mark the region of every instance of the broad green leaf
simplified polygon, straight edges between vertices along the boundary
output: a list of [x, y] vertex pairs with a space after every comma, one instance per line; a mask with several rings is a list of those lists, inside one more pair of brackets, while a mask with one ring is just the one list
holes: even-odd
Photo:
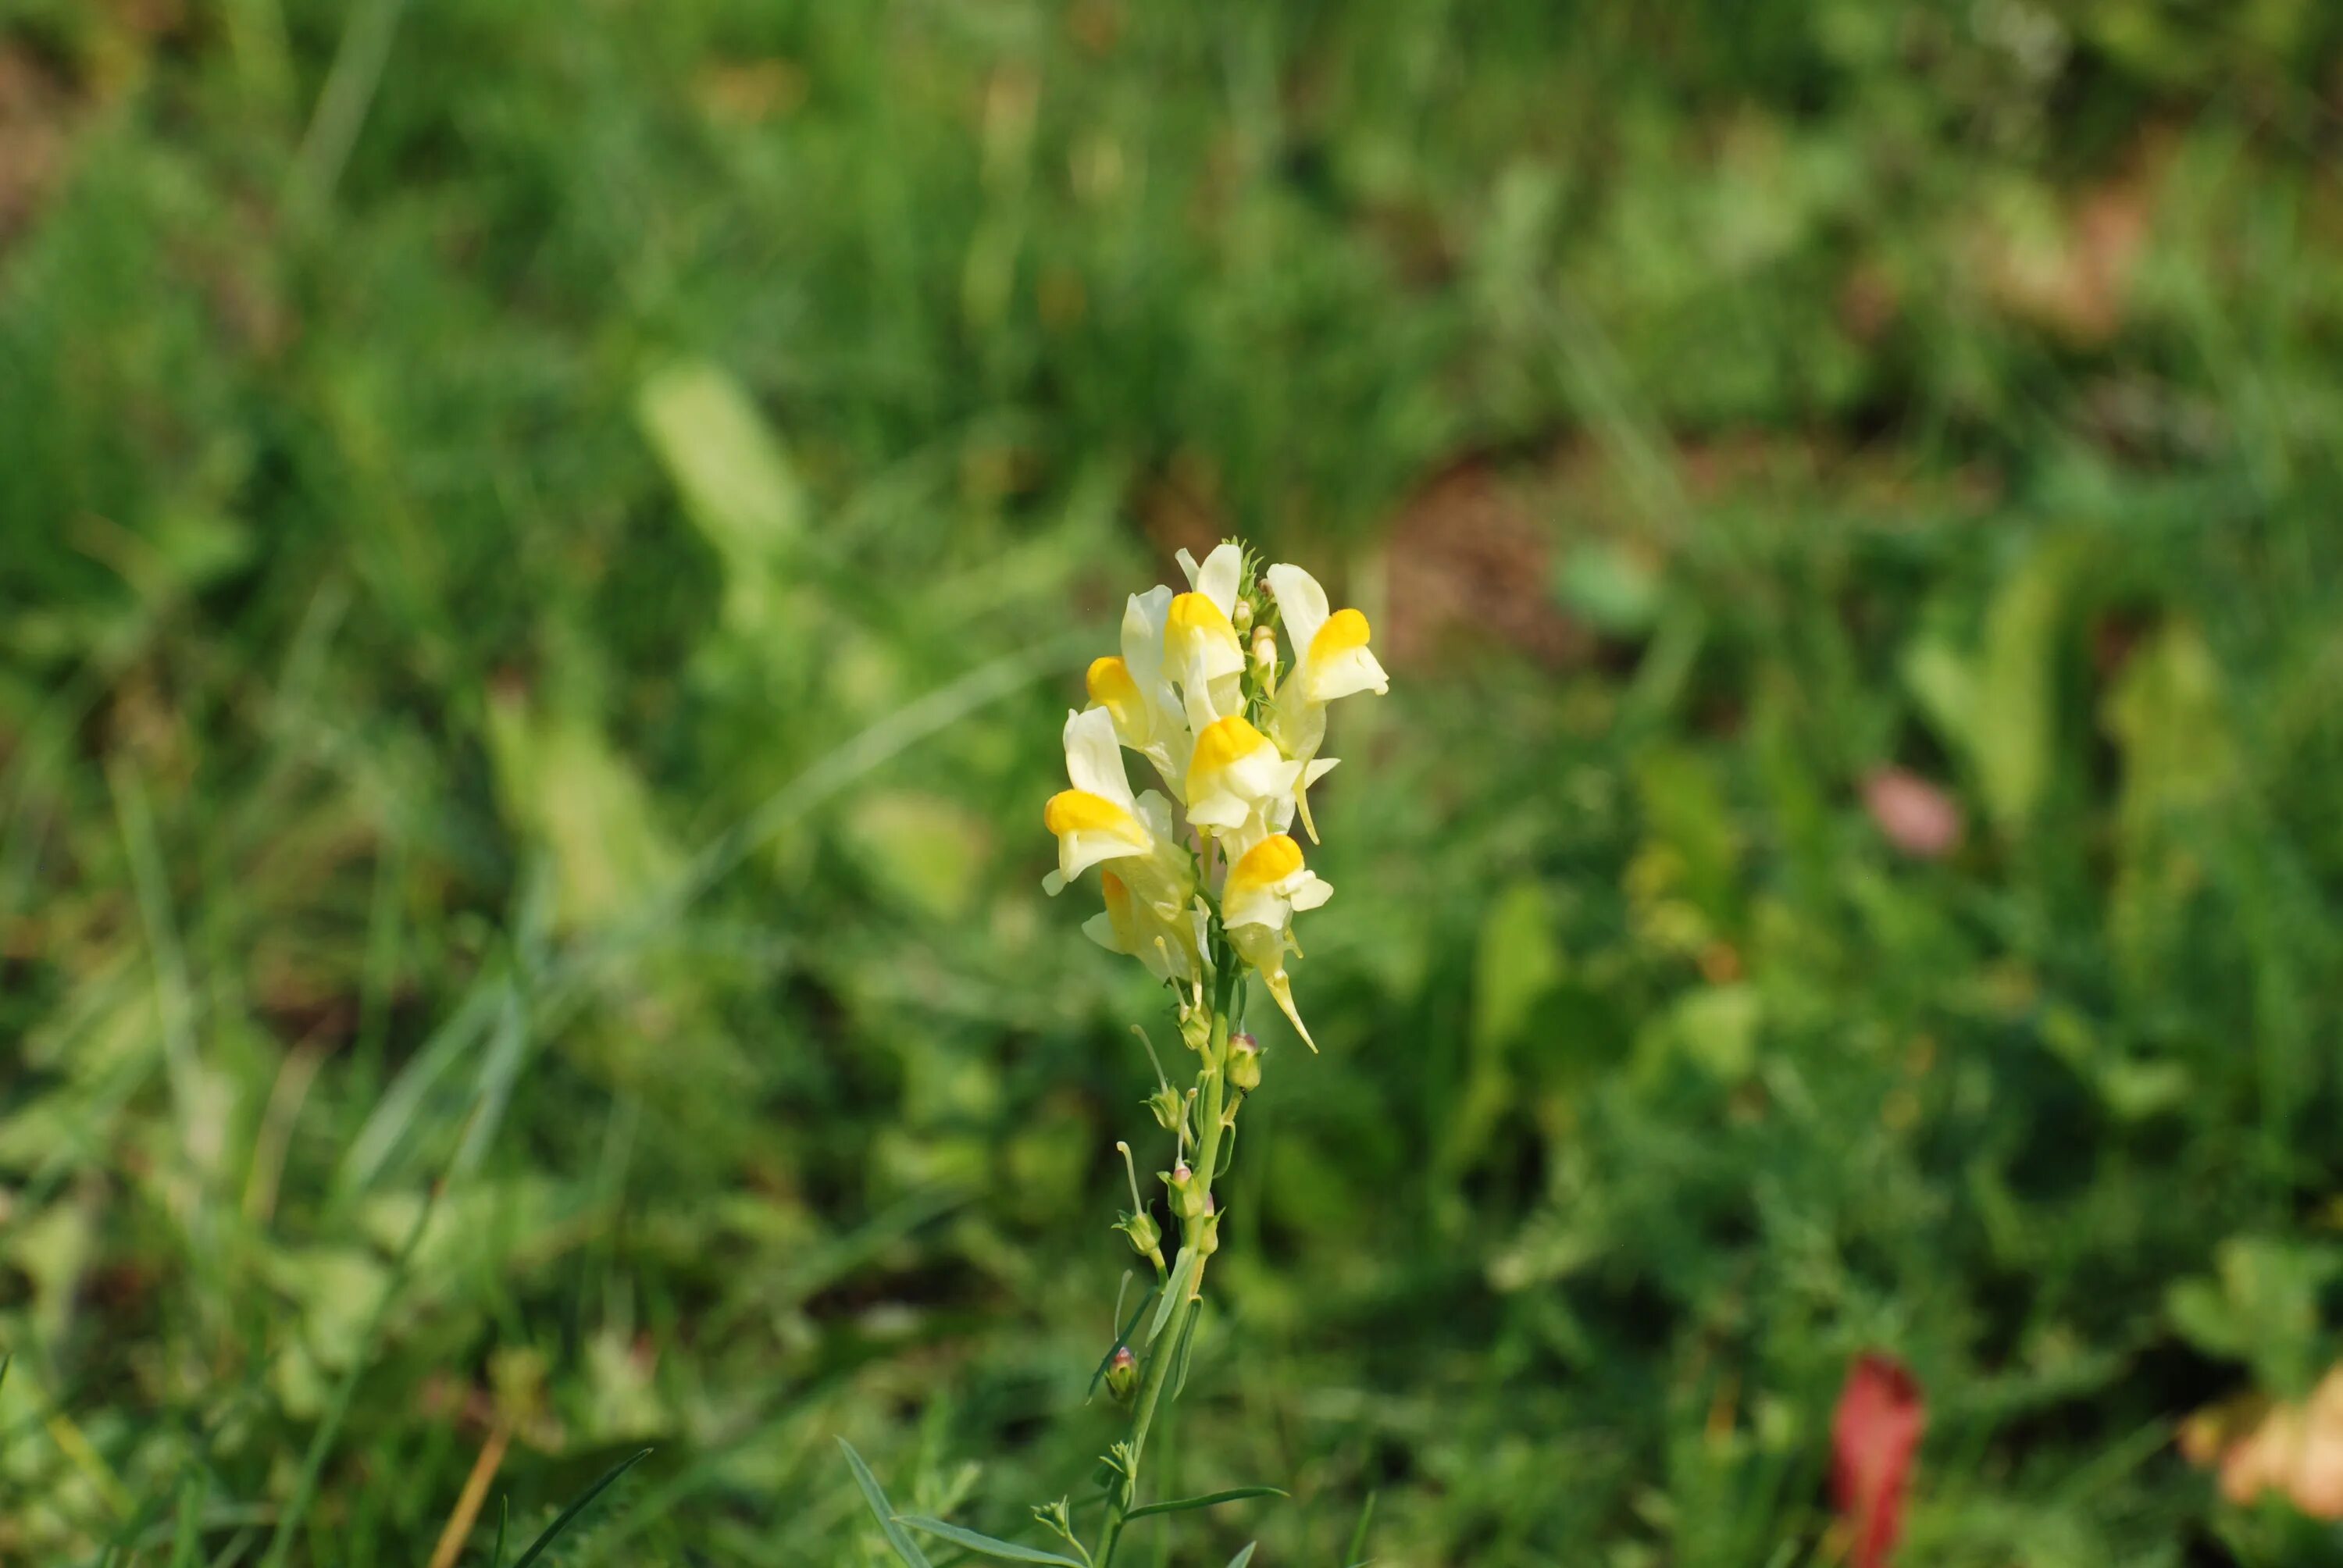
[[1482, 922], [1475, 958], [1472, 1033], [1476, 1056], [1506, 1043], [1528, 1024], [1537, 1003], [1564, 973], [1564, 960], [1549, 898], [1540, 882], [1525, 879], [1514, 882], [1497, 896]]
[[1617, 635], [1633, 635], [1645, 632], [1656, 622], [1661, 606], [1663, 582], [1653, 562], [1615, 545], [1594, 543], [1570, 551], [1557, 573], [1556, 587], [1560, 598], [1580, 616], [1604, 631]]
[[888, 1543], [907, 1568], [932, 1568], [930, 1563], [899, 1522], [882, 1488], [851, 1443], [841, 1435], [838, 1440], [870, 1513], [877, 1521]]
[[2056, 656], [2076, 554], [2073, 548], [2050, 544], [2036, 549], [1998, 591], [1988, 611], [1975, 675], [1967, 738], [1972, 759], [1987, 808], [2006, 831], [2021, 828], [2040, 801], [2050, 777], [2054, 749]]
[[1086, 1568], [1079, 1560], [1047, 1551], [1011, 1543], [940, 1520], [916, 1515], [896, 1515], [896, 1523], [946, 1540], [967, 1550], [1001, 1560], [1055, 1565], [1059, 1568]]
[[1182, 1512], [1210, 1507], [1225, 1503], [1264, 1496], [1287, 1497], [1289, 1493], [1281, 1489], [1266, 1486], [1248, 1486], [1144, 1505], [1131, 1509], [1126, 1518], [1134, 1519], [1149, 1515]]
[[639, 910], [650, 895], [670, 884], [682, 860], [657, 818], [650, 791], [632, 762], [614, 747], [595, 721], [580, 714], [539, 711], [526, 695], [498, 690], [488, 702], [487, 733], [504, 819], [550, 851], [556, 869], [556, 920], [565, 930], [594, 926]]
[[514, 1568], [528, 1568], [603, 1492], [653, 1451], [645, 1447], [610, 1468], [583, 1493], [566, 1507], [515, 1563]]
[[726, 583], [722, 619], [735, 632], [753, 632], [769, 622], [778, 594], [777, 561], [782, 548], [803, 531], [805, 507], [799, 481], [760, 414], [735, 379], [718, 366], [698, 362], [664, 369], [643, 383], [636, 404], [639, 421], [684, 501], [687, 512], [724, 563]]
[[1757, 1034], [1761, 1010], [1759, 993], [1751, 985], [1737, 982], [1700, 988], [1684, 994], [1672, 1009], [1673, 1031], [1678, 1050], [1722, 1081], [1737, 1081], [1747, 1077], [1755, 1068]]

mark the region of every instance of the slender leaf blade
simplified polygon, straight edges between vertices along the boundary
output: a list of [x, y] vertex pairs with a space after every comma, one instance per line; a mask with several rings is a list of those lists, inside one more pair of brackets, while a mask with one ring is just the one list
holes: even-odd
[[952, 1543], [970, 1552], [1001, 1560], [1052, 1565], [1056, 1568], [1086, 1568], [1079, 1560], [1054, 1553], [1005, 1541], [940, 1520], [917, 1515], [895, 1515], [895, 1522]]
[[1249, 1542], [1231, 1559], [1227, 1568], [1244, 1568], [1250, 1563], [1257, 1546], [1257, 1542]]
[[653, 1451], [647, 1446], [611, 1467], [584, 1493], [569, 1503], [523, 1553], [514, 1564], [514, 1568], [528, 1568], [600, 1494]]
[[1134, 1520], [1144, 1516], [1207, 1508], [1225, 1503], [1266, 1496], [1283, 1498], [1291, 1495], [1283, 1490], [1269, 1486], [1257, 1485], [1230, 1489], [1214, 1493], [1142, 1505], [1131, 1509], [1125, 1518]]
[[1345, 1563], [1358, 1568], [1366, 1562], [1366, 1545], [1380, 1492], [1370, 1491], [1365, 1500], [1359, 1518], [1343, 1556]]
[[1190, 1292], [1198, 1260], [1192, 1250], [1183, 1247], [1179, 1251], [1146, 1337], [1151, 1344], [1161, 1332], [1176, 1306]]
[[931, 1564], [899, 1522], [884, 1492], [864, 1461], [849, 1441], [841, 1435], [838, 1440], [868, 1506], [895, 1553], [908, 1568], [931, 1568]]

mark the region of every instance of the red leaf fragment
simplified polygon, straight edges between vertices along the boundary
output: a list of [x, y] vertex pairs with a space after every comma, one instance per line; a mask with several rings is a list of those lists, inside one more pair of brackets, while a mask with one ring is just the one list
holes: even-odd
[[1926, 1422], [1926, 1406], [1919, 1385], [1899, 1362], [1882, 1353], [1866, 1353], [1855, 1362], [1834, 1414], [1832, 1489], [1835, 1506], [1851, 1533], [1850, 1568], [1886, 1568], [1899, 1535], [1910, 1473]]

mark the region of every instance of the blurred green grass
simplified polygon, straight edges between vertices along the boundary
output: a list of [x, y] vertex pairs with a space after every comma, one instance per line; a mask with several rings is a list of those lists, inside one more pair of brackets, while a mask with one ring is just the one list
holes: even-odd
[[[260, 1555], [346, 1383], [291, 1562], [423, 1563], [492, 1431], [520, 1540], [635, 1446], [657, 1448], [558, 1562], [881, 1562], [829, 1434], [850, 1435], [906, 1506], [1006, 1531], [1108, 1441], [1111, 1417], [1080, 1402], [1115, 1299], [1114, 1161], [1149, 1076], [1122, 1030], [1157, 1003], [1039, 892], [1059, 722], [1124, 592], [1169, 575], [1170, 549], [1240, 529], [1340, 583], [1376, 622], [1394, 695], [1339, 724], [1317, 864], [1338, 887], [1296, 979], [1324, 1056], [1281, 1037], [1235, 1171], [1218, 1334], [1242, 1374], [1198, 1380], [1168, 1452], [1188, 1490], [1272, 1480], [1295, 1493], [1182, 1536], [1275, 1563], [1336, 1562], [1369, 1495], [1383, 1563], [1824, 1563], [1829, 1402], [1858, 1351], [1904, 1355], [1932, 1408], [1906, 1556], [1945, 1565], [2317, 1562], [2337, 1543], [2277, 1508], [2230, 1508], [2170, 1448], [2176, 1421], [2238, 1390], [2296, 1396], [2337, 1356], [2343, 692], [2337, 430], [2343, 427], [2343, 15], [2307, 0], [1694, 6], [787, 5], [528, 0], [0, 0], [0, 1559], [244, 1563]], [[1865, 803], [1888, 768], [1936, 781], [1966, 820], [1942, 858], [1896, 849]]]

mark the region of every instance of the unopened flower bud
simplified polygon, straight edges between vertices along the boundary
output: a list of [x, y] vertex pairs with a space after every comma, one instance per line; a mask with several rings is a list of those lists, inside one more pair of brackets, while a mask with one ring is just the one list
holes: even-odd
[[1176, 1131], [1184, 1121], [1184, 1101], [1180, 1093], [1166, 1083], [1144, 1101], [1156, 1121], [1166, 1131]]
[[1251, 646], [1251, 655], [1258, 679], [1265, 686], [1272, 684], [1277, 663], [1277, 645], [1273, 631], [1266, 625], [1253, 630]]
[[1212, 1018], [1209, 1011], [1202, 1008], [1192, 1008], [1180, 1020], [1179, 1030], [1183, 1042], [1190, 1050], [1202, 1052], [1209, 1042], [1212, 1028]]
[[1136, 1391], [1139, 1381], [1139, 1370], [1136, 1356], [1129, 1345], [1117, 1347], [1108, 1365], [1105, 1379], [1110, 1393], [1118, 1402], [1128, 1403]]
[[1209, 1210], [1209, 1196], [1185, 1161], [1182, 1159], [1172, 1171], [1161, 1174], [1170, 1192], [1173, 1211], [1183, 1221], [1194, 1221]]
[[1239, 598], [1232, 611], [1232, 623], [1234, 630], [1242, 637], [1251, 629], [1255, 618], [1250, 598]]
[[1122, 1216], [1113, 1228], [1126, 1236], [1137, 1254], [1151, 1257], [1158, 1252], [1161, 1239], [1160, 1227], [1148, 1211], [1141, 1210]]
[[1228, 1081], [1232, 1087], [1241, 1092], [1250, 1092], [1258, 1088], [1262, 1081], [1262, 1054], [1255, 1038], [1247, 1031], [1232, 1034], [1229, 1041]]
[[1218, 1249], [1220, 1215], [1209, 1195], [1205, 1195], [1199, 1221], [1193, 1228], [1193, 1244], [1199, 1259], [1212, 1256]]

